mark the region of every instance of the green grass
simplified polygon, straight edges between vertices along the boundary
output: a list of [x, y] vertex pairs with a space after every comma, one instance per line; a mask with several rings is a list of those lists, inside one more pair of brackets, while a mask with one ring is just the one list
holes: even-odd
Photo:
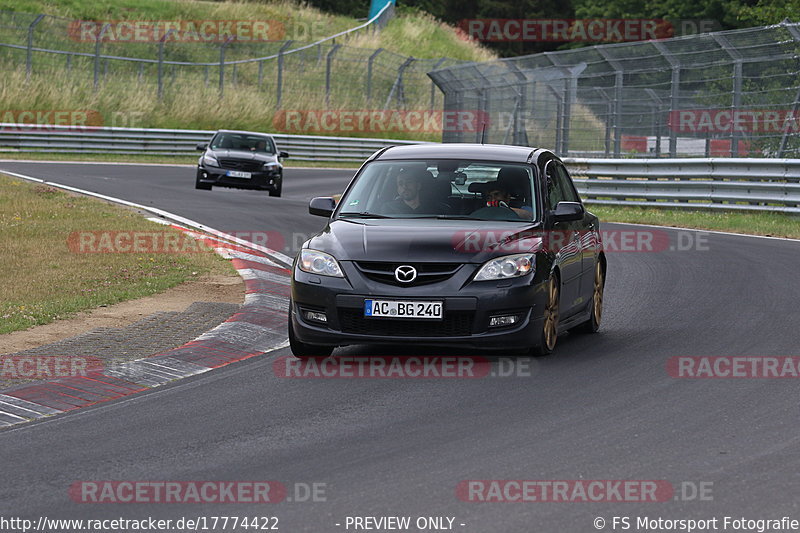
[[589, 210], [598, 216], [602, 222], [616, 222], [645, 224], [713, 230], [726, 232], [800, 239], [800, 217], [778, 213], [749, 213], [726, 211], [682, 210], [639, 207], [605, 206], [588, 204]]
[[177, 233], [177, 231], [149, 221], [132, 211], [94, 199], [69, 194], [54, 188], [0, 175], [0, 279], [6, 280], [0, 286], [0, 334], [24, 329], [70, 316], [80, 311], [158, 293], [192, 278], [206, 274], [236, 274], [231, 265], [212, 251], [193, 253], [81, 253], [69, 245], [69, 238], [78, 232], [107, 231]]
[[[32, 77], [26, 79], [24, 50], [0, 48], [0, 65], [4, 72], [4, 82], [0, 87], [0, 99], [5, 110], [89, 110], [95, 112], [92, 125], [213, 130], [223, 128], [278, 132], [277, 61], [264, 62], [260, 74], [258, 63], [247, 63], [225, 68], [225, 98], [219, 96], [219, 44], [167, 43], [164, 58], [189, 62], [206, 61], [213, 66], [166, 65], [164, 72], [164, 97], [158, 100], [157, 65], [115, 61], [99, 66], [99, 88], [94, 87], [95, 64], [92, 57], [72, 57], [67, 70], [66, 56], [34, 53]], [[291, 110], [367, 110], [397, 107], [397, 91], [392, 93], [399, 65], [410, 55], [429, 62], [415, 62], [404, 74], [405, 109], [418, 110], [431, 108], [430, 96], [431, 82], [425, 73], [441, 56], [460, 60], [481, 61], [496, 57], [476, 42], [462, 40], [454, 29], [421, 12], [397, 15], [381, 32], [365, 31], [336, 43], [347, 45], [337, 52], [333, 65], [329, 100], [325, 95], [326, 47], [286, 56], [280, 109]], [[55, 4], [46, 0], [0, 0], [0, 9], [61, 16], [63, 20], [44, 18], [34, 33], [34, 46], [94, 54], [94, 45], [69, 38], [69, 20], [275, 20], [284, 25], [289, 39], [306, 27], [312, 41], [361, 24], [357, 19], [333, 16], [292, 0], [223, 2], [151, 0], [66, 0]], [[441, 133], [410, 131], [356, 132], [314, 130], [300, 133], [425, 140], [441, 140]], [[226, 61], [276, 54], [279, 42], [233, 43], [226, 50]], [[156, 58], [158, 47], [151, 43], [116, 43], [102, 43], [102, 54]], [[33, 16], [0, 21], [0, 41], [25, 44], [26, 34], [12, 25], [24, 26], [33, 20]], [[375, 59], [372, 81], [372, 101], [366, 100], [367, 59], [377, 47], [386, 50]], [[433, 108], [441, 107], [442, 97], [437, 89]]]

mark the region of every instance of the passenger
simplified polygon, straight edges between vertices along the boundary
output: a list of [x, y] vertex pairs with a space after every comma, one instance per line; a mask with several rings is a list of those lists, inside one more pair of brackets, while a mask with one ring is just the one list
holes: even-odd
[[519, 207], [511, 207], [512, 198], [508, 191], [497, 186], [494, 186], [487, 192], [486, 197], [487, 200], [486, 207], [504, 207], [513, 211], [521, 218], [529, 220], [533, 218], [533, 211], [531, 207], [526, 205]]
[[410, 171], [403, 171], [397, 177], [397, 198], [394, 200], [384, 205], [384, 211], [388, 214], [440, 214], [441, 210], [436, 205], [423, 201], [420, 195], [423, 185], [422, 177], [418, 173]]

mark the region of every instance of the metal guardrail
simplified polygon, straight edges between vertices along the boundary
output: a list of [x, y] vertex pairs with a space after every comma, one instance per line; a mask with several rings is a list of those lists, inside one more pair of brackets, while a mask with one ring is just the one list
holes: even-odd
[[[25, 125], [0, 123], [0, 156], [5, 153], [100, 154], [185, 156], [197, 154], [196, 147], [197, 143], [209, 141], [215, 132], [203, 130], [186, 130], [86, 127], [42, 125]], [[280, 149], [289, 152], [292, 159], [303, 161], [344, 162], [361, 163], [374, 152], [387, 146], [406, 144], [418, 144], [419, 141], [278, 134], [271, 134]]]
[[602, 159], [564, 158], [581, 196], [588, 203], [625, 206], [636, 205], [650, 207], [691, 208], [778, 212], [800, 214], [800, 159], [709, 158], [665, 159]]
[[[617, 205], [639, 205], [651, 207], [692, 208], [782, 212], [800, 214], [800, 159], [709, 158], [661, 159], [618, 159], [564, 158], [582, 197], [587, 203]], [[5, 153], [97, 154], [188, 156], [196, 154], [196, 144], [210, 139], [214, 131], [91, 127], [0, 124], [0, 157]], [[419, 144], [419, 141], [384, 139], [272, 134], [279, 148], [289, 152], [292, 159], [303, 161], [342, 162], [361, 163], [374, 152], [386, 146]]]

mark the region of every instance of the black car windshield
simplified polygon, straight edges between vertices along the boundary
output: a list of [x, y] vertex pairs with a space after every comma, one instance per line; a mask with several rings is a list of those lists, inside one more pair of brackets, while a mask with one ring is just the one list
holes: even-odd
[[342, 218], [444, 218], [486, 220], [528, 221], [537, 219], [536, 204], [533, 200], [533, 182], [532, 167], [528, 165], [500, 162], [453, 160], [398, 160], [371, 162], [363, 169], [353, 186], [340, 201], [341, 208], [337, 215]]
[[212, 140], [209, 147], [214, 150], [225, 150], [223, 149], [275, 154], [275, 147], [271, 137], [249, 134], [226, 132], [219, 132]]

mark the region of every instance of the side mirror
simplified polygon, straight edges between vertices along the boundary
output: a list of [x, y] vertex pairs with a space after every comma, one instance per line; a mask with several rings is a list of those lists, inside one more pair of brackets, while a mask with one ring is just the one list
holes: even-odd
[[337, 205], [333, 197], [314, 197], [309, 203], [309, 213], [313, 215], [326, 217], [330, 217]]
[[555, 210], [552, 211], [553, 217], [556, 222], [561, 222], [581, 220], [584, 216], [584, 207], [579, 202], [568, 202], [564, 201], [558, 203]]
[[280, 157], [278, 158], [288, 158], [290, 157], [289, 153], [284, 151], [280, 151], [278, 156]]
[[196, 146], [196, 150], [199, 151], [205, 151], [208, 145], [208, 143], [198, 143]]

